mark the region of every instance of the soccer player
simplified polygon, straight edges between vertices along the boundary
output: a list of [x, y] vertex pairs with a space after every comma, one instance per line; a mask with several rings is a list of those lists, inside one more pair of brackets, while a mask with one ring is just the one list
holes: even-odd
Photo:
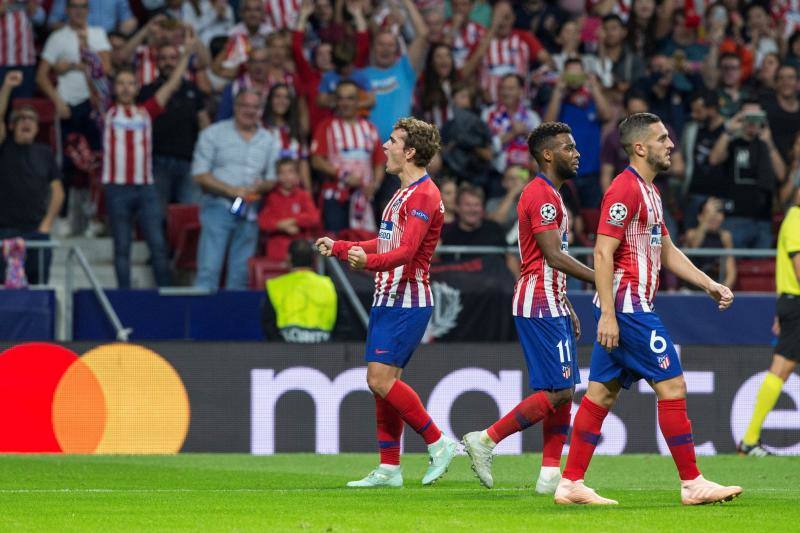
[[523, 190], [517, 207], [520, 251], [522, 261], [521, 275], [515, 286], [512, 311], [529, 372], [529, 386], [536, 392], [522, 400], [515, 408], [485, 430], [468, 433], [462, 438], [465, 449], [472, 461], [472, 466], [481, 483], [489, 489], [494, 485], [491, 470], [494, 447], [510, 435], [542, 421], [544, 438], [542, 465], [536, 487], [536, 492], [553, 494], [560, 479], [561, 454], [568, 432], [574, 384], [580, 382], [575, 339], [580, 333], [579, 320], [566, 296], [566, 274], [594, 283], [594, 272], [568, 254], [568, 226], [567, 211], [559, 191], [562, 184], [576, 176], [580, 156], [568, 125], [557, 122], [546, 122], [533, 129], [528, 138], [528, 150], [538, 163], [540, 171]]
[[737, 449], [741, 455], [760, 456], [771, 455], [761, 444], [760, 435], [763, 422], [776, 403], [783, 385], [795, 368], [800, 358], [800, 190], [797, 190], [796, 205], [789, 210], [781, 226], [778, 237], [776, 268], [776, 288], [778, 295], [775, 324], [773, 328], [778, 337], [771, 365], [759, 390], [750, 423]]
[[630, 158], [630, 165], [615, 178], [603, 197], [594, 255], [597, 293], [595, 297], [595, 315], [598, 320], [597, 337], [591, 358], [588, 388], [574, 419], [571, 444], [565, 469], [555, 493], [555, 504], [614, 504], [618, 502], [600, 496], [583, 484], [584, 475], [599, 439], [603, 421], [622, 389], [644, 377], [658, 396], [658, 423], [679, 472], [682, 503], [688, 505], [711, 503], [731, 500], [743, 491], [739, 486], [725, 487], [705, 479], [697, 468], [690, 421], [686, 412], [686, 385], [677, 353], [668, 333], [653, 308], [661, 263], [683, 280], [701, 288], [717, 302], [721, 311], [732, 305], [733, 295], [730, 289], [714, 281], [694, 266], [672, 242], [664, 224], [662, 202], [653, 181], [657, 174], [670, 168], [670, 153], [674, 146], [663, 123], [657, 116], [649, 113], [636, 113], [624, 120], [620, 126], [621, 143]]
[[413, 118], [404, 118], [395, 123], [389, 138], [382, 146], [386, 157], [386, 172], [398, 175], [402, 184], [383, 211], [378, 238], [364, 242], [334, 241], [326, 237], [318, 239], [316, 244], [321, 254], [345, 260], [354, 268], [375, 271], [375, 290], [366, 343], [367, 383], [375, 398], [380, 465], [363, 479], [347, 483], [348, 487], [400, 487], [403, 483], [400, 461], [400, 446], [404, 422], [422, 436], [428, 446], [430, 465], [422, 480], [422, 485], [430, 485], [444, 475], [456, 452], [456, 442], [443, 434], [426, 411], [416, 392], [401, 379], [402, 371], [425, 332], [434, 305], [429, 278], [430, 263], [443, 226], [444, 209], [439, 190], [428, 175], [425, 168], [440, 148], [440, 136], [435, 126]]

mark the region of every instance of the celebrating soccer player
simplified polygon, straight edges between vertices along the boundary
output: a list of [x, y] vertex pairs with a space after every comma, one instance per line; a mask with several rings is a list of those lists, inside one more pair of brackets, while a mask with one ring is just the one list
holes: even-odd
[[800, 188], [796, 193], [796, 205], [789, 209], [779, 231], [777, 247], [776, 272], [776, 287], [778, 295], [775, 322], [773, 328], [774, 333], [778, 335], [778, 341], [774, 351], [771, 365], [757, 394], [751, 420], [741, 441], [738, 446], [738, 451], [741, 455], [758, 456], [772, 455], [769, 451], [761, 445], [760, 435], [763, 423], [768, 413], [772, 410], [780, 395], [784, 382], [790, 377], [800, 358]]
[[652, 386], [658, 398], [658, 423], [679, 472], [682, 503], [688, 505], [711, 503], [731, 500], [743, 491], [739, 486], [723, 486], [704, 479], [697, 467], [691, 425], [686, 410], [686, 386], [677, 353], [668, 333], [653, 309], [661, 263], [682, 279], [705, 290], [718, 304], [720, 311], [732, 305], [733, 295], [730, 289], [714, 281], [694, 266], [672, 242], [663, 221], [662, 201], [653, 181], [657, 174], [670, 168], [670, 153], [674, 146], [663, 123], [652, 113], [636, 113], [620, 124], [620, 140], [630, 159], [630, 165], [615, 178], [603, 198], [594, 254], [596, 278], [595, 315], [598, 320], [597, 339], [592, 353], [588, 388], [573, 422], [572, 438], [566, 466], [555, 493], [555, 502], [559, 504], [614, 504], [618, 502], [600, 496], [584, 485], [583, 478], [600, 437], [602, 422], [616, 401], [620, 390], [643, 378]]
[[380, 465], [363, 479], [347, 483], [349, 487], [401, 487], [403, 482], [400, 466], [400, 444], [405, 421], [421, 435], [428, 446], [430, 465], [422, 481], [423, 486], [431, 484], [444, 475], [456, 452], [456, 442], [444, 435], [429, 416], [415, 391], [401, 379], [401, 373], [426, 330], [434, 305], [429, 280], [429, 267], [443, 226], [444, 210], [439, 190], [428, 175], [425, 168], [440, 148], [440, 136], [435, 126], [413, 118], [404, 118], [397, 122], [383, 148], [387, 158], [386, 172], [398, 175], [402, 184], [383, 211], [378, 238], [364, 242], [334, 241], [326, 237], [318, 239], [316, 244], [321, 254], [348, 261], [352, 268], [376, 271], [375, 290], [366, 343], [367, 383], [375, 398]]
[[508, 436], [542, 421], [544, 439], [542, 465], [536, 487], [536, 492], [553, 494], [560, 479], [560, 460], [570, 422], [571, 401], [575, 383], [580, 382], [574, 338], [580, 334], [579, 320], [566, 297], [566, 273], [587, 282], [595, 282], [592, 270], [568, 255], [568, 226], [567, 211], [559, 191], [562, 184], [576, 176], [580, 157], [569, 125], [557, 122], [546, 122], [534, 129], [528, 137], [528, 150], [538, 163], [540, 171], [524, 189], [517, 206], [520, 250], [522, 262], [521, 275], [515, 286], [512, 311], [528, 369], [530, 386], [535, 392], [487, 429], [466, 434], [463, 442], [480, 482], [489, 489], [494, 485], [491, 470], [494, 447]]

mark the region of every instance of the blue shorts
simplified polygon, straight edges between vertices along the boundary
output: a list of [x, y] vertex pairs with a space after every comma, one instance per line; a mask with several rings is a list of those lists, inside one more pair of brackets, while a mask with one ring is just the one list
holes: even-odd
[[[643, 379], [654, 382], [659, 382], [682, 375], [681, 364], [670, 336], [657, 314], [650, 312], [618, 313], [616, 315], [620, 333], [619, 347], [608, 353], [599, 343], [595, 341], [590, 364], [590, 381], [605, 382], [617, 379], [624, 388], [629, 388], [633, 382]], [[599, 321], [600, 310], [594, 307], [595, 318]]]
[[413, 308], [372, 307], [370, 315], [365, 354], [365, 362], [378, 362], [397, 367], [404, 368], [422, 339], [433, 311], [433, 307]]
[[550, 317], [534, 318], [514, 317], [516, 326], [528, 369], [530, 389], [538, 390], [556, 390], [572, 388], [575, 384], [580, 382], [576, 345], [570, 317]]

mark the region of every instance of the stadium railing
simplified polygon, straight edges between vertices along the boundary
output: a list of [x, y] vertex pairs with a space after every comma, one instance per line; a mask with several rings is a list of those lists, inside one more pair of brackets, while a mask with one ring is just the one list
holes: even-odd
[[[32, 250], [67, 248], [65, 271], [63, 320], [65, 333], [62, 340], [71, 340], [73, 328], [73, 298], [75, 286], [75, 264], [83, 271], [106, 317], [113, 326], [117, 340], [128, 341], [133, 329], [124, 327], [80, 247], [75, 245], [65, 246], [58, 241], [27, 241], [27, 247]], [[335, 278], [363, 327], [368, 327], [368, 313], [349, 280], [339, 261], [333, 258], [328, 258], [319, 264], [319, 272], [328, 272]], [[728, 256], [739, 258], [770, 258], [775, 256], [775, 249], [684, 248], [682, 252], [691, 257], [719, 257], [721, 261]], [[519, 253], [516, 246], [503, 247], [495, 246], [463, 246], [441, 245], [435, 251], [440, 254], [451, 254], [458, 259], [460, 255]], [[159, 292], [163, 294], [190, 294], [199, 296], [211, 292], [189, 287], [162, 288]], [[592, 257], [593, 247], [574, 247], [569, 251], [572, 255], [582, 257]], [[39, 272], [43, 272], [44, 254], [39, 252], [33, 254], [38, 262]], [[45, 286], [39, 279], [38, 287]]]
[[[359, 320], [364, 328], [368, 329], [368, 314], [362, 303], [358, 298], [354, 289], [337, 260], [329, 257], [322, 265], [320, 269], [322, 273], [328, 268], [344, 290], [345, 296], [357, 314]], [[683, 248], [681, 249], [688, 257], [719, 257], [720, 261], [730, 256], [741, 258], [770, 258], [775, 257], [776, 249], [742, 249], [710, 248]], [[518, 247], [514, 246], [502, 247], [497, 246], [441, 245], [436, 248], [436, 254], [452, 254], [458, 261], [462, 254], [474, 255], [479, 254], [487, 255], [492, 254], [518, 253]], [[594, 248], [589, 247], [571, 247], [570, 255], [582, 257], [592, 257]], [[724, 262], [721, 266], [724, 272]]]
[[[26, 241], [26, 248], [36, 251], [34, 255], [38, 264], [38, 272], [44, 272], [44, 255], [43, 251], [48, 249], [53, 250], [66, 247], [64, 295], [64, 318], [65, 340], [71, 340], [73, 328], [73, 299], [75, 283], [75, 264], [79, 267], [86, 277], [104, 313], [114, 328], [117, 340], [125, 342], [129, 339], [132, 329], [124, 327], [115, 311], [84, 253], [77, 245], [64, 246], [59, 241], [54, 240], [50, 241]], [[36, 287], [48, 286], [43, 281], [44, 276], [40, 275]]]

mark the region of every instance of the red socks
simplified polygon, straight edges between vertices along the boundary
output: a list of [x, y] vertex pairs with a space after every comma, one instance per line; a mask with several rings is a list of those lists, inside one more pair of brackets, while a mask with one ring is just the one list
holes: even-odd
[[400, 465], [400, 442], [402, 437], [403, 427], [404, 423], [398, 412], [387, 402], [378, 395], [375, 395], [376, 411], [377, 433], [381, 464], [396, 465]]
[[437, 441], [441, 436], [441, 432], [437, 426], [433, 422], [422, 404], [420, 399], [413, 389], [402, 381], [398, 379], [383, 400], [396, 410], [400, 417], [418, 433], [422, 436], [426, 444], [429, 445]]
[[543, 441], [543, 446], [542, 467], [560, 467], [563, 448], [569, 431], [572, 402], [568, 401], [559, 407], [552, 413], [545, 417], [542, 423]]
[[658, 400], [658, 418], [659, 426], [676, 464], [681, 480], [693, 480], [701, 474], [697, 467], [690, 420], [688, 419], [685, 399], [675, 399], [671, 400]]
[[571, 443], [566, 465], [561, 477], [574, 481], [583, 479], [600, 438], [602, 424], [609, 410], [596, 404], [584, 396], [574, 419]]
[[553, 408], [549, 400], [544, 392], [540, 391], [523, 399], [517, 406], [490, 427], [488, 428], [487, 432], [490, 438], [497, 444], [510, 435], [516, 432], [521, 431], [543, 419], [549, 414], [553, 412]]

